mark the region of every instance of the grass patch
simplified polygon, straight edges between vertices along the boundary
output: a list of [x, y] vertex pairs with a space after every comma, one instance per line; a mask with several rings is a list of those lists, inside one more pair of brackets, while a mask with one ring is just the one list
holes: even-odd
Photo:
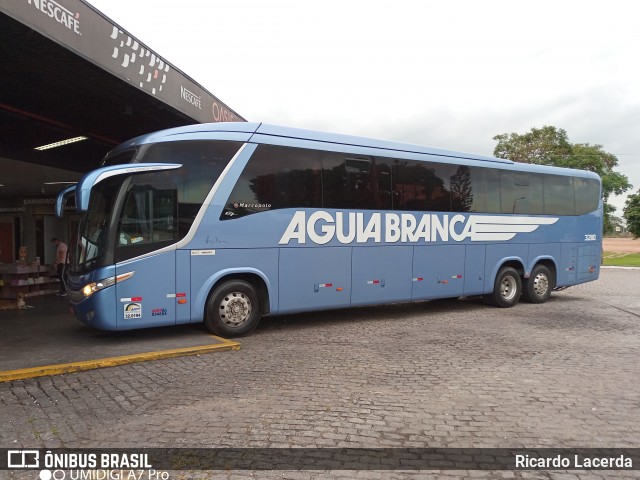
[[640, 267], [640, 253], [618, 254], [610, 252], [603, 252], [603, 266], [625, 266]]

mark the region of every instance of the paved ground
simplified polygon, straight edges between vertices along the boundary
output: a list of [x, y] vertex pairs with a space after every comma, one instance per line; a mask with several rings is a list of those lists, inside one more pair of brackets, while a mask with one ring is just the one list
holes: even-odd
[[6, 332], [0, 339], [0, 380], [4, 380], [6, 372], [29, 368], [81, 362], [98, 358], [129, 356], [133, 354], [145, 354], [172, 349], [193, 349], [206, 346], [213, 349], [223, 347], [228, 342], [222, 342], [220, 338], [210, 335], [199, 325], [184, 325], [132, 331], [106, 332], [91, 329], [76, 319], [69, 311], [68, 303], [65, 298], [50, 295], [26, 299], [30, 308], [22, 310], [0, 310], [0, 324]]
[[[254, 334], [241, 340], [241, 351], [180, 358], [0, 384], [0, 447], [277, 447], [635, 447], [640, 445], [640, 301], [639, 296], [640, 270], [605, 269], [600, 281], [559, 292], [545, 305], [522, 304], [507, 310], [490, 308], [475, 300], [436, 302], [281, 317], [264, 321]], [[637, 472], [493, 472], [471, 471], [412, 472], [345, 471], [321, 472], [229, 472], [214, 474], [174, 472], [172, 478], [282, 478], [301, 479], [348, 478], [546, 478], [569, 479], [637, 478]], [[34, 478], [33, 473], [12, 475], [16, 478]]]

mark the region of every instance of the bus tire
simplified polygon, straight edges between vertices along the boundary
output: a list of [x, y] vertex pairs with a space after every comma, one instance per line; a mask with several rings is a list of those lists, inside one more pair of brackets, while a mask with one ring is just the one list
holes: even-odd
[[216, 288], [210, 296], [207, 302], [206, 311], [204, 322], [206, 328], [209, 332], [226, 337], [234, 337], [246, 334], [253, 330], [257, 325], [261, 316], [261, 312], [259, 296], [254, 286], [244, 280], [233, 280], [223, 283]]
[[509, 308], [516, 305], [522, 292], [522, 281], [518, 271], [511, 267], [503, 267], [498, 273], [495, 280], [493, 292], [485, 296], [488, 303], [493, 306], [503, 308]]
[[532, 271], [530, 277], [524, 282], [523, 291], [523, 297], [527, 302], [534, 303], [544, 303], [549, 299], [554, 283], [550, 269], [543, 265], [536, 265]]

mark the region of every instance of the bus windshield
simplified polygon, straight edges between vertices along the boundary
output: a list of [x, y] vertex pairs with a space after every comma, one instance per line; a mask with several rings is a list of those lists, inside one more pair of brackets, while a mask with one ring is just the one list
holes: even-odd
[[145, 145], [137, 150], [129, 149], [107, 157], [102, 166], [112, 166], [130, 163], [179, 163], [182, 168], [112, 176], [94, 185], [90, 193], [88, 209], [79, 227], [77, 240], [71, 242], [69, 270], [75, 273], [85, 273], [95, 268], [136, 257], [173, 244], [186, 236], [207, 195], [241, 144], [227, 141], [177, 141]]
[[100, 259], [104, 257], [107, 245], [107, 233], [108, 227], [119, 191], [125, 178], [117, 175], [100, 183], [92, 189], [88, 210], [79, 226], [77, 241], [70, 243], [70, 270], [77, 272], [86, 272], [96, 267]]

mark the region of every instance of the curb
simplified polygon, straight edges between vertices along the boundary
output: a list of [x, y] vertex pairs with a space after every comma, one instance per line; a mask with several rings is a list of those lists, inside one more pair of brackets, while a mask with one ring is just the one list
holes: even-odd
[[18, 380], [77, 372], [128, 364], [184, 356], [195, 355], [217, 351], [240, 350], [240, 344], [223, 338], [211, 335], [215, 339], [221, 342], [215, 344], [158, 351], [97, 359], [75, 362], [53, 365], [33, 367], [23, 369], [0, 371], [0, 383]]
[[634, 270], [640, 270], [640, 267], [624, 266], [600, 266], [601, 269], [615, 269]]

